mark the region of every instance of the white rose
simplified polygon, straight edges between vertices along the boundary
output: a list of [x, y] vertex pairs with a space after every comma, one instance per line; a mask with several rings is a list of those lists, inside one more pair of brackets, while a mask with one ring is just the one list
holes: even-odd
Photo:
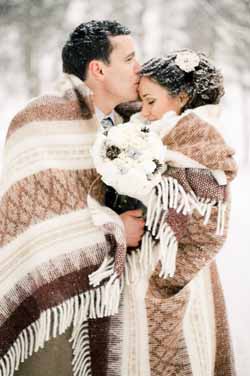
[[176, 57], [175, 62], [178, 67], [184, 71], [188, 73], [193, 71], [195, 67], [199, 65], [200, 59], [198, 55], [195, 52], [186, 50], [188, 51], [182, 51], [178, 52]]
[[150, 161], [145, 161], [143, 164], [143, 168], [146, 174], [150, 174], [153, 173], [156, 167], [156, 164], [154, 162]]

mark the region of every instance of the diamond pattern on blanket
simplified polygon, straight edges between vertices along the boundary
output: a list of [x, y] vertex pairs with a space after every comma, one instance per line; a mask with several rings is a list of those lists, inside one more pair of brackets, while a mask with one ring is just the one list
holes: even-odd
[[154, 273], [150, 280], [150, 284], [146, 299], [149, 336], [149, 345], [151, 376], [160, 376], [164, 375], [169, 376], [179, 375], [184, 376], [192, 375], [192, 372], [187, 351], [185, 342], [183, 336], [183, 320], [186, 310], [188, 300], [189, 290], [184, 289], [175, 295], [166, 299], [167, 295], [167, 290], [164, 284], [164, 279], [158, 277], [157, 273]]
[[[38, 223], [55, 216], [68, 213], [86, 207], [86, 197], [92, 183], [96, 179], [97, 175], [96, 170], [80, 171], [67, 171], [51, 169], [50, 170], [42, 171], [35, 175], [32, 175], [14, 184], [8, 192], [3, 196], [0, 215], [0, 245], [2, 246], [27, 229], [30, 225]], [[96, 195], [101, 193], [95, 192]]]

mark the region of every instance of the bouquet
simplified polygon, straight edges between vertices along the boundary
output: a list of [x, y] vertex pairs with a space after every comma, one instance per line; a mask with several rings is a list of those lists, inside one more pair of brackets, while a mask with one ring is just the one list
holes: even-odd
[[92, 155], [97, 172], [101, 175], [105, 184], [112, 187], [121, 195], [125, 195], [141, 201], [145, 204], [147, 204], [149, 196], [153, 188], [160, 182], [162, 174], [165, 168], [165, 158], [166, 148], [163, 144], [159, 136], [143, 123], [129, 123], [120, 124], [98, 135], [95, 143], [92, 149]]

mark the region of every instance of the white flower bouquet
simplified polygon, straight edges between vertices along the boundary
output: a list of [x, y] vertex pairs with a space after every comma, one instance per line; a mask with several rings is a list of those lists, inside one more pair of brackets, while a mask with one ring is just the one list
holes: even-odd
[[149, 195], [153, 187], [159, 183], [164, 167], [166, 148], [163, 144], [159, 136], [144, 124], [128, 122], [129, 123], [120, 124], [98, 135], [91, 151], [95, 166], [105, 184], [112, 187], [121, 195], [126, 195], [139, 200], [146, 204]]

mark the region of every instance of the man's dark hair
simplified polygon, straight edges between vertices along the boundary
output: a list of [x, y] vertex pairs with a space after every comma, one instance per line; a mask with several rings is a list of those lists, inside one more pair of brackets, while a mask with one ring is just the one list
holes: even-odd
[[62, 51], [63, 68], [63, 72], [75, 75], [84, 81], [86, 78], [88, 65], [93, 59], [101, 60], [107, 64], [110, 62], [109, 58], [113, 48], [109, 37], [112, 37], [122, 35], [130, 35], [130, 30], [116, 21], [111, 21], [105, 20], [99, 21], [93, 20], [89, 22], [80, 24], [70, 35], [69, 39], [65, 44]]

